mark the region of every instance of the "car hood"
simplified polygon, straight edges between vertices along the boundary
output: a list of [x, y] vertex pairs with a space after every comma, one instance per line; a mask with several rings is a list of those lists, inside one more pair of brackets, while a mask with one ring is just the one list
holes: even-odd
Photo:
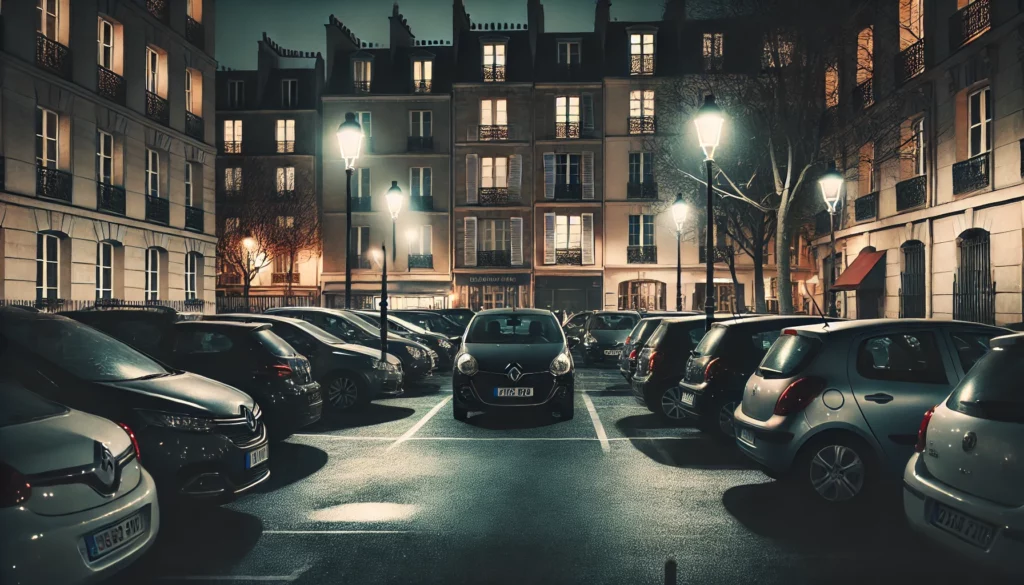
[[[330, 344], [331, 350], [346, 355], [356, 355], [374, 358], [379, 358], [380, 354], [380, 350], [360, 345], [352, 344]], [[390, 353], [386, 354], [388, 363], [394, 364], [399, 363], [399, 359]]]
[[128, 436], [119, 426], [105, 419], [74, 410], [61, 414], [43, 419], [0, 428], [0, 459], [24, 474], [29, 475], [90, 465], [96, 461], [96, 442], [104, 444], [115, 457], [131, 446]]
[[98, 383], [102, 386], [135, 393], [141, 396], [176, 403], [179, 407], [181, 412], [195, 414], [211, 415], [215, 417], [232, 417], [240, 415], [242, 405], [252, 409], [256, 402], [247, 394], [233, 387], [193, 373], [183, 373], [154, 379]]
[[613, 345], [623, 343], [630, 332], [629, 330], [591, 330], [589, 333], [596, 339], [599, 344], [604, 345]]
[[530, 344], [497, 344], [467, 343], [464, 348], [465, 352], [473, 356], [477, 361], [479, 370], [483, 372], [494, 372], [503, 373], [508, 365], [514, 363], [518, 364], [525, 373], [531, 373], [547, 371], [553, 359], [564, 350], [564, 345], [560, 343]]

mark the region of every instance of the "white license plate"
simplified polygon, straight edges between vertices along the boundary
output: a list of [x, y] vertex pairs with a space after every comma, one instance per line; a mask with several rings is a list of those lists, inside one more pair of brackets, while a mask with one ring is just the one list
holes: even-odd
[[939, 528], [983, 549], [987, 549], [991, 543], [994, 533], [994, 529], [991, 525], [984, 523], [941, 504], [935, 503], [931, 517], [931, 523]]
[[749, 429], [739, 429], [738, 435], [739, 440], [751, 446], [755, 446], [755, 437], [753, 431]]
[[268, 444], [247, 453], [246, 456], [246, 469], [250, 469], [266, 461], [269, 457], [269, 444]]
[[532, 387], [511, 387], [509, 388], [495, 388], [494, 393], [496, 397], [532, 397], [534, 390]]
[[146, 527], [146, 519], [143, 512], [137, 512], [114, 525], [85, 537], [85, 542], [90, 560], [95, 560], [113, 552], [129, 543], [145, 531]]
[[680, 396], [681, 402], [686, 405], [692, 406], [694, 405], [695, 395], [690, 392], [682, 392]]
[[616, 356], [620, 354], [621, 350], [615, 349], [611, 349], [613, 350], [604, 350], [604, 355], [612, 356], [614, 355]]

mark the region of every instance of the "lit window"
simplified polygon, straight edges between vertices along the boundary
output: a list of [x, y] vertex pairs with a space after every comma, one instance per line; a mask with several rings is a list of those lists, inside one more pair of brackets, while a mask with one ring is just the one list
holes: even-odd
[[59, 298], [60, 270], [60, 239], [56, 234], [42, 233], [37, 233], [37, 247], [36, 296], [38, 300]]
[[507, 103], [506, 99], [485, 99], [481, 101], [481, 125], [488, 126], [494, 125], [501, 126], [507, 125]]
[[60, 0], [38, 0], [37, 5], [37, 9], [39, 13], [39, 27], [38, 32], [53, 42], [58, 40], [58, 32], [57, 28], [58, 22], [58, 13]]
[[96, 299], [111, 299], [113, 295], [112, 288], [113, 260], [113, 244], [109, 242], [99, 242], [97, 248], [96, 275]]
[[654, 37], [654, 33], [631, 33], [630, 38], [630, 75], [650, 75], [654, 73], [655, 58]]
[[108, 70], [113, 70], [114, 50], [114, 28], [112, 23], [102, 18], [98, 18], [98, 64], [102, 67]]
[[277, 226], [280, 228], [290, 229], [294, 227], [294, 216], [277, 216]]
[[277, 120], [276, 125], [276, 140], [278, 153], [293, 153], [295, 145], [295, 120]]
[[654, 120], [654, 111], [655, 97], [654, 90], [631, 90], [630, 95], [629, 128], [629, 134], [647, 134], [654, 133], [655, 129]]
[[840, 81], [839, 74], [838, 65], [835, 61], [831, 61], [826, 65], [825, 74], [825, 91], [826, 107], [832, 108], [838, 106], [840, 97], [839, 86]]
[[874, 48], [873, 39], [873, 27], [869, 26], [863, 29], [858, 33], [857, 50], [857, 76], [856, 80], [858, 84], [864, 83], [873, 77], [873, 52]]
[[560, 250], [573, 249], [581, 249], [582, 235], [582, 229], [581, 216], [574, 216], [556, 215], [556, 231], [555, 235], [556, 249]]
[[58, 116], [54, 111], [39, 107], [36, 111], [36, 162], [38, 166], [56, 168], [58, 164]]
[[900, 9], [900, 49], [903, 50], [923, 39], [924, 33], [924, 0], [900, 0], [899, 11]]
[[577, 41], [558, 41], [558, 63], [565, 65], [578, 65], [580, 62], [580, 43]]
[[483, 45], [483, 80], [486, 82], [498, 82], [505, 81], [506, 46], [502, 43], [487, 43]]
[[277, 189], [279, 193], [294, 191], [295, 187], [295, 167], [280, 167], [276, 169], [277, 175]]
[[413, 82], [414, 92], [419, 93], [429, 93], [432, 88], [432, 60], [415, 60], [413, 63]]
[[297, 107], [298, 103], [298, 83], [297, 79], [283, 79], [281, 82], [281, 101], [282, 107], [289, 108]]
[[185, 84], [185, 107], [187, 112], [195, 113], [193, 101], [194, 94], [193, 93], [193, 74], [190, 69], [186, 69], [184, 78]]
[[113, 150], [113, 136], [110, 134], [98, 129], [97, 134], [97, 181], [103, 184], [111, 184], [112, 176]]
[[362, 92], [369, 92], [371, 87], [372, 69], [371, 61], [367, 60], [358, 59], [353, 61], [354, 73], [353, 77], [355, 90]]
[[159, 156], [156, 150], [146, 149], [146, 162], [145, 175], [146, 179], [145, 190], [146, 195], [152, 197], [160, 197], [160, 192], [159, 186], [160, 172]]
[[432, 255], [432, 225], [422, 225], [414, 232], [410, 242], [410, 254], [421, 255]]
[[184, 203], [186, 207], [193, 207], [193, 163], [186, 160], [184, 170], [184, 191], [185, 197]]
[[158, 94], [160, 69], [159, 66], [159, 54], [153, 49], [147, 46], [146, 51], [146, 90], [151, 93]]
[[159, 300], [160, 268], [160, 250], [156, 248], [147, 248], [145, 258], [145, 300]]
[[414, 167], [410, 169], [410, 188], [412, 197], [429, 197], [432, 193], [432, 169], [429, 167]]
[[792, 41], [780, 34], [773, 34], [768, 37], [765, 42], [762, 60], [762, 67], [766, 69], [790, 66], [793, 60], [794, 47]]
[[969, 156], [973, 157], [988, 152], [991, 148], [991, 139], [992, 119], [990, 89], [987, 87], [970, 94], [968, 101], [969, 127]]
[[704, 33], [703, 38], [703, 54], [705, 69], [711, 71], [717, 71], [722, 69], [723, 61], [724, 36], [723, 33]]
[[580, 134], [580, 96], [558, 96], [556, 99], [556, 138], [579, 138]]
[[481, 160], [481, 188], [507, 188], [507, 168], [508, 161], [507, 157], [483, 157]]
[[224, 189], [228, 192], [239, 192], [242, 188], [242, 169], [238, 167], [229, 167], [224, 169], [225, 173], [224, 178]]

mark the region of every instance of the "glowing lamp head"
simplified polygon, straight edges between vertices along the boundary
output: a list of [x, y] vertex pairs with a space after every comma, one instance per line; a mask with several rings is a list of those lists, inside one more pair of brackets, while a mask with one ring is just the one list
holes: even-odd
[[700, 145], [707, 160], [713, 160], [714, 150], [719, 144], [724, 123], [724, 117], [720, 109], [715, 102], [714, 96], [709, 94], [705, 98], [704, 104], [700, 107], [694, 120]]
[[678, 230], [682, 232], [682, 228], [686, 221], [688, 215], [689, 207], [684, 201], [681, 193], [678, 193], [676, 199], [671, 208], [673, 219]]
[[830, 169], [818, 180], [823, 198], [831, 213], [835, 213], [837, 207], [841, 198], [844, 180], [843, 175], [836, 170], [833, 162], [830, 166]]
[[345, 114], [345, 120], [339, 127], [337, 133], [341, 158], [345, 160], [347, 168], [353, 168], [356, 160], [359, 157], [364, 136], [363, 132], [360, 125], [356, 120], [355, 114], [350, 112]]
[[403, 193], [396, 181], [392, 181], [392, 184], [386, 193], [386, 200], [389, 211], [393, 219], [397, 219], [398, 216], [402, 208], [404, 197]]
[[247, 237], [242, 240], [242, 244], [245, 249], [251, 252], [255, 248], [257, 244], [256, 240], [252, 237]]

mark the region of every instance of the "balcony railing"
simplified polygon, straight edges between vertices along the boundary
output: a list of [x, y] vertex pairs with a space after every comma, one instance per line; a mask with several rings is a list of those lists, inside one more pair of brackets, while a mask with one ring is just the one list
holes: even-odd
[[276, 153], [294, 153], [295, 149], [295, 140], [277, 140], [276, 143]]
[[853, 91], [853, 99], [855, 107], [859, 109], [863, 109], [869, 107], [874, 104], [873, 78], [868, 78], [868, 79], [856, 85]]
[[632, 182], [627, 183], [627, 199], [656, 199], [658, 196], [657, 183], [653, 182], [642, 182], [640, 183]]
[[242, 141], [225, 141], [223, 146], [224, 154], [241, 154], [242, 150]]
[[433, 269], [433, 258], [432, 254], [408, 254], [408, 267], [411, 269]]
[[874, 192], [857, 198], [854, 203], [855, 210], [855, 221], [862, 221], [871, 220], [877, 218], [878, 198], [878, 192]]
[[630, 75], [652, 75], [654, 71], [655, 62], [653, 53], [646, 55], [631, 55], [630, 66]]
[[827, 210], [816, 213], [814, 220], [815, 232], [816, 236], [826, 235], [830, 233], [832, 220], [831, 215]]
[[126, 193], [125, 188], [103, 183], [97, 183], [97, 209], [103, 211], [120, 215], [125, 215], [126, 209]]
[[357, 93], [369, 93], [371, 89], [371, 81], [365, 80], [357, 80], [353, 82], [353, 90]]
[[125, 82], [123, 77], [102, 66], [98, 66], [97, 90], [100, 95], [108, 100], [121, 105], [125, 105], [126, 97], [125, 86]]
[[168, 199], [146, 195], [146, 201], [145, 216], [146, 220], [151, 222], [165, 224], [169, 224], [169, 204]]
[[432, 195], [427, 195], [423, 196], [409, 196], [409, 207], [411, 211], [429, 212], [434, 210], [433, 198]]
[[569, 184], [562, 183], [554, 185], [554, 196], [556, 200], [582, 200], [582, 185], [578, 183]]
[[627, 263], [632, 264], [657, 264], [657, 246], [641, 246], [627, 246]]
[[407, 147], [407, 151], [425, 151], [432, 150], [434, 146], [434, 140], [433, 136], [408, 136]]
[[70, 49], [68, 47], [50, 39], [41, 33], [37, 33], [36, 40], [36, 61], [38, 66], [42, 68], [47, 69], [63, 78], [68, 79], [71, 77], [72, 62]]
[[203, 209], [191, 206], [185, 206], [185, 228], [191, 230], [199, 232], [203, 232], [204, 228], [204, 214]]
[[897, 84], [901, 84], [906, 82], [923, 72], [925, 68], [924, 52], [924, 40], [921, 39], [900, 52], [895, 59], [895, 71]]
[[432, 80], [413, 80], [413, 93], [432, 93]]
[[561, 265], [582, 265], [582, 248], [569, 248], [565, 249], [556, 249], [556, 264]]
[[217, 276], [217, 282], [218, 286], [240, 285], [242, 280], [241, 275], [236, 273], [222, 273]]
[[169, 108], [167, 100], [147, 90], [146, 93], [146, 116], [151, 119], [165, 125], [169, 125]]
[[989, 153], [983, 153], [972, 158], [954, 164], [952, 168], [953, 178], [953, 191], [954, 195], [972, 192], [988, 187], [990, 174]]
[[186, 25], [185, 29], [186, 33], [186, 40], [195, 46], [204, 50], [205, 40], [204, 28], [202, 24], [189, 16], [186, 16]]
[[576, 139], [580, 138], [580, 126], [579, 122], [556, 122], [555, 137], [561, 139]]
[[294, 271], [290, 274], [287, 272], [276, 272], [272, 273], [272, 284], [288, 284], [290, 279], [291, 284], [300, 284], [300, 274]]
[[371, 197], [367, 196], [353, 196], [351, 199], [353, 211], [366, 212], [372, 211]]
[[[725, 261], [728, 256], [727, 248], [720, 246], [713, 247], [714, 261], [717, 263]], [[701, 245], [699, 248], [699, 263], [703, 264], [707, 262], [706, 247]]]
[[488, 251], [477, 251], [477, 266], [484, 267], [500, 267], [511, 266], [511, 260], [509, 250], [492, 250]]
[[900, 212], [920, 206], [926, 202], [927, 184], [927, 175], [920, 175], [916, 177], [902, 181], [896, 184], [896, 211]]
[[185, 116], [185, 126], [186, 134], [200, 141], [203, 141], [205, 137], [205, 129], [203, 120], [204, 119], [190, 112], [186, 111]]
[[53, 167], [37, 166], [37, 171], [36, 192], [37, 196], [44, 197], [70, 203], [72, 202], [72, 177], [71, 173], [59, 170]]
[[168, 4], [167, 0], [146, 0], [148, 10], [151, 15], [158, 20], [166, 24], [169, 20]]
[[492, 187], [490, 188], [480, 188], [479, 193], [479, 204], [485, 206], [491, 206], [514, 205], [522, 201], [518, 198], [511, 198], [507, 187]]
[[629, 134], [654, 134], [656, 127], [654, 116], [630, 116], [628, 119], [628, 130]]
[[975, 0], [951, 15], [949, 21], [950, 51], [954, 51], [990, 28], [991, 24], [991, 0]]
[[504, 82], [506, 79], [506, 70], [504, 65], [484, 65], [482, 69], [482, 77], [484, 82]]
[[509, 127], [506, 123], [501, 125], [479, 125], [478, 138], [481, 141], [502, 141], [509, 140]]

